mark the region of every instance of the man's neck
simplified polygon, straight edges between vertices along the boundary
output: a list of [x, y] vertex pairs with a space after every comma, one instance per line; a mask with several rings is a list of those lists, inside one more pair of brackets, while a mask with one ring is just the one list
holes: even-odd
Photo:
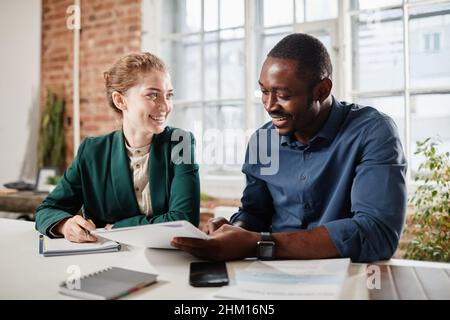
[[308, 145], [311, 138], [313, 138], [320, 130], [323, 126], [327, 120], [331, 109], [332, 102], [332, 98], [331, 96], [322, 102], [320, 110], [317, 116], [313, 122], [301, 132], [295, 132], [294, 135], [295, 139], [303, 144]]

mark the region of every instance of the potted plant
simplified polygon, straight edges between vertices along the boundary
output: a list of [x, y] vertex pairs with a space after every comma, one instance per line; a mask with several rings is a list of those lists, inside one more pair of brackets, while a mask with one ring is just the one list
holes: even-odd
[[48, 91], [46, 104], [41, 116], [38, 149], [38, 168], [49, 167], [57, 167], [61, 172], [64, 170], [65, 158], [65, 145], [64, 126], [63, 128], [65, 103], [63, 99], [57, 96], [50, 88]]
[[413, 206], [413, 214], [408, 220], [410, 224], [406, 230], [411, 240], [406, 246], [404, 258], [409, 259], [439, 261], [450, 262], [450, 162], [449, 153], [439, 153], [435, 142], [430, 138], [417, 143], [417, 151], [414, 153], [425, 156], [425, 160], [419, 167], [419, 171], [415, 179], [420, 183], [410, 201]]

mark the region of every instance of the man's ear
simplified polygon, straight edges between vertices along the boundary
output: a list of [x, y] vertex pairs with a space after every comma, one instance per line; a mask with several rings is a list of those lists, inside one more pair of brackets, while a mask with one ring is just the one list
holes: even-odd
[[120, 93], [118, 91], [114, 91], [112, 94], [112, 99], [115, 105], [119, 110], [123, 111], [127, 109], [126, 105], [126, 101], [124, 96]]
[[332, 83], [331, 79], [327, 78], [325, 78], [317, 84], [317, 85], [314, 89], [313, 95], [315, 99], [313, 100], [317, 100], [321, 103], [330, 96], [332, 88]]

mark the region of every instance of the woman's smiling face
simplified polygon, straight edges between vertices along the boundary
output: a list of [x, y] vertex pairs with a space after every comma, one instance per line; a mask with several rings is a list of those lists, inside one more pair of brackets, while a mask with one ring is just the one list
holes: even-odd
[[129, 127], [137, 131], [152, 133], [156, 134], [160, 133], [165, 129], [167, 118], [173, 107], [172, 96], [173, 98], [173, 88], [169, 74], [164, 71], [154, 70], [150, 72], [142, 74], [137, 84], [127, 90], [124, 96], [126, 106], [123, 110], [123, 119]]

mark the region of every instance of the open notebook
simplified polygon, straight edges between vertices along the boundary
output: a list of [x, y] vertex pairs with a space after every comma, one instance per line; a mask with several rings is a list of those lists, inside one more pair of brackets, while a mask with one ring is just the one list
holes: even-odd
[[114, 241], [110, 241], [103, 239], [98, 239], [98, 241], [94, 243], [74, 243], [67, 240], [63, 238], [52, 239], [44, 235], [40, 235], [39, 240], [39, 253], [47, 257], [52, 256], [74, 255], [81, 254], [98, 253], [119, 251], [121, 246], [120, 244]]

